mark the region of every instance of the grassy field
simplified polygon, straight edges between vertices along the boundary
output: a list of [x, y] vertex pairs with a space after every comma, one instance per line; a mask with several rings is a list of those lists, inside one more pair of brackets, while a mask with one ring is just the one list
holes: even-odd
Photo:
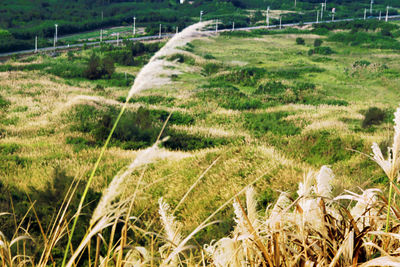
[[[135, 171], [129, 177], [123, 195], [128, 198], [140, 180], [142, 188], [132, 214], [141, 214], [141, 225], [151, 230], [157, 214], [157, 201], [161, 197], [175, 207], [190, 187], [209, 166], [213, 165], [175, 214], [183, 224], [182, 232], [186, 233], [193, 229], [222, 204], [245, 186], [261, 176], [254, 186], [259, 193], [257, 210], [263, 211], [276, 200], [282, 190], [291, 193], [294, 199], [297, 184], [308, 170], [317, 170], [323, 165], [330, 165], [336, 177], [333, 191], [338, 192], [348, 189], [375, 187], [385, 189], [387, 180], [383, 171], [369, 158], [372, 142], [376, 142], [384, 148], [392, 136], [392, 115], [399, 103], [400, 57], [398, 50], [370, 48], [364, 45], [351, 46], [344, 43], [331, 41], [330, 37], [305, 31], [299, 33], [251, 34], [225, 34], [197, 39], [184, 46], [182, 51], [164, 59], [171, 64], [162, 75], [162, 86], [155, 86], [133, 97], [98, 170], [91, 188], [91, 201], [97, 201], [103, 189], [107, 187], [115, 176], [136, 157], [138, 150], [150, 146], [155, 140], [168, 114], [172, 114], [163, 136], [171, 136], [163, 145], [169, 152], [167, 156]], [[114, 76], [109, 79], [90, 80], [68, 72], [63, 66], [70, 64], [74, 66], [84, 65], [92, 51], [86, 50], [71, 55], [63, 54], [54, 59], [41, 55], [7, 62], [0, 67], [0, 158], [0, 189], [4, 192], [21, 192], [16, 209], [21, 215], [28, 204], [23, 191], [38, 198], [38, 203], [47, 203], [38, 196], [48, 191], [57, 192], [57, 186], [65, 188], [73, 178], [87, 179], [113, 120], [120, 109], [132, 83], [141, 66], [117, 66]], [[221, 223], [210, 226], [195, 237], [196, 242], [204, 243], [227, 235], [233, 228], [232, 210], [225, 209], [215, 217]], [[370, 107], [377, 107], [382, 115], [374, 121], [363, 125], [367, 112]], [[5, 194], [0, 203], [2, 207], [11, 208], [9, 199]], [[322, 39], [324, 49], [319, 50], [313, 45], [316, 39]], [[304, 44], [295, 44], [298, 38], [304, 39]], [[129, 79], [124, 81], [125, 72]]]

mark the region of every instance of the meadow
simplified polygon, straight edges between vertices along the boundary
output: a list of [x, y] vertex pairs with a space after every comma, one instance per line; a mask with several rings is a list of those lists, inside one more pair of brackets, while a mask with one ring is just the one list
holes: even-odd
[[[298, 197], [297, 185], [310, 170], [316, 172], [327, 164], [336, 178], [331, 181], [332, 195], [339, 195], [347, 189], [362, 194], [366, 188], [378, 188], [387, 195], [389, 178], [370, 157], [372, 144], [376, 142], [387, 157], [386, 149], [392, 142], [394, 113], [399, 104], [400, 54], [398, 26], [390, 26], [388, 37], [383, 26], [372, 30], [357, 29], [357, 42], [349, 43], [345, 37], [352, 30], [339, 26], [334, 31], [308, 28], [277, 31], [236, 32], [197, 38], [162, 57], [162, 68], [153, 70], [158, 76], [148, 77], [146, 89], [131, 96], [130, 89], [140, 70], [164, 43], [131, 44], [118, 48], [108, 46], [60, 54], [54, 58], [42, 54], [8, 61], [0, 65], [0, 193], [0, 230], [9, 241], [21, 234], [30, 233], [35, 241], [25, 240], [11, 250], [16, 254], [26, 251], [37, 261], [43, 250], [38, 244], [47, 243], [44, 235], [55, 221], [54, 217], [73, 184], [79, 181], [65, 220], [70, 222], [101, 149], [129, 95], [125, 112], [122, 116], [91, 184], [76, 233], [72, 240], [72, 248], [76, 249], [89, 226], [92, 215], [105, 189], [132, 164], [143, 157], [146, 164], [135, 163], [137, 168], [130, 171], [114, 204], [129, 202], [134, 194], [134, 202], [129, 209], [136, 222], [129, 237], [131, 247], [145, 247], [153, 253], [151, 264], [159, 262], [176, 252], [171, 246], [164, 253], [156, 251], [164, 245], [158, 235], [165, 227], [159, 210], [172, 210], [180, 224], [179, 231], [185, 237], [217, 209], [224, 207], [213, 219], [219, 221], [198, 232], [191, 240], [193, 248], [182, 261], [190, 265], [196, 262], [225, 266], [201, 249], [202, 245], [229, 235], [238, 225], [237, 210], [226, 207], [226, 203], [250, 184], [257, 194], [255, 210], [265, 217], [284, 191], [292, 201]], [[53, 264], [60, 264], [67, 241], [64, 237], [51, 252]], [[96, 54], [106, 70], [96, 78], [87, 74]], [[92, 251], [86, 251], [79, 263], [88, 266], [94, 263], [96, 240], [92, 240]], [[153, 157], [143, 154], [158, 140], [162, 140], [162, 150]], [[115, 224], [113, 230], [105, 229], [102, 234], [104, 244], [113, 239], [114, 230], [123, 226]], [[107, 58], [116, 62], [112, 73], [107, 73]], [[118, 262], [119, 253], [116, 249], [108, 258]], [[239, 195], [236, 209], [244, 198]]]

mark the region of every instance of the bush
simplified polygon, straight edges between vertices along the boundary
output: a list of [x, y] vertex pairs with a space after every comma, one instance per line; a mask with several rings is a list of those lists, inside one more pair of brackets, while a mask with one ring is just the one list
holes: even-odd
[[0, 95], [0, 110], [4, 110], [2, 111], [8, 110], [6, 109], [10, 106], [11, 102], [3, 97], [4, 96]]
[[301, 142], [300, 151], [296, 152], [301, 155], [302, 159], [311, 164], [315, 166], [320, 166], [326, 164], [333, 164], [339, 161], [347, 160], [351, 158], [354, 154], [351, 150], [362, 151], [363, 147], [363, 141], [354, 139], [355, 138], [351, 136], [341, 137], [336, 137], [327, 131], [317, 132], [308, 134], [301, 138], [299, 142]]
[[212, 60], [210, 59], [215, 59], [215, 57], [208, 53], [204, 55], [203, 58], [205, 59]]
[[314, 47], [320, 47], [322, 45], [323, 41], [322, 39], [315, 39], [314, 42]]
[[336, 53], [329, 47], [321, 46], [319, 47], [314, 47], [314, 49], [310, 49], [308, 52], [308, 56], [309, 54], [310, 56], [314, 54], [326, 55], [330, 55]]
[[299, 45], [305, 45], [305, 41], [304, 38], [298, 37], [296, 39], [296, 44]]
[[236, 87], [227, 85], [222, 83], [220, 86], [216, 85], [218, 88], [207, 89], [197, 94], [197, 97], [202, 98], [202, 100], [206, 102], [210, 101], [214, 101], [221, 107], [227, 109], [240, 110], [244, 110], [255, 109], [263, 107], [263, 103], [262, 100], [249, 96], [242, 92]]
[[386, 115], [385, 111], [382, 110], [376, 107], [370, 107], [366, 112], [364, 118], [362, 122], [362, 127], [365, 128], [366, 128], [372, 125], [378, 125], [382, 123], [385, 119]]
[[273, 113], [264, 113], [258, 114], [248, 113], [244, 114], [244, 126], [249, 130], [256, 136], [260, 136], [264, 135], [268, 131], [278, 135], [287, 136], [299, 134], [301, 129], [296, 126], [292, 123], [284, 120], [284, 118], [291, 114], [288, 112], [277, 112]]
[[262, 84], [260, 84], [254, 94], [270, 94], [274, 95], [282, 93], [286, 91], [287, 90], [287, 86], [286, 86], [279, 81], [269, 81], [269, 82]]
[[167, 58], [170, 61], [176, 61], [180, 63], [185, 63], [189, 65], [194, 65], [195, 63], [195, 59], [192, 57], [184, 54], [178, 53], [172, 55]]
[[262, 78], [266, 72], [267, 71], [263, 68], [253, 67], [242, 67], [244, 68], [239, 68], [232, 71], [228, 74], [224, 74], [214, 79], [221, 81], [230, 82], [246, 86], [254, 86], [260, 78]]
[[372, 62], [370, 62], [366, 60], [358, 60], [360, 61], [355, 61], [352, 66], [353, 68], [360, 67], [367, 67], [372, 64], [370, 63]]
[[87, 68], [84, 71], [84, 76], [89, 79], [94, 80], [94, 79], [107, 78], [111, 78], [111, 77], [115, 71], [115, 69], [114, 62], [112, 58], [108, 56], [102, 59], [97, 55], [93, 52], [88, 62]]
[[168, 130], [165, 135], [171, 136], [164, 144], [165, 147], [174, 150], [181, 150], [185, 151], [196, 150], [213, 147], [221, 145], [227, 145], [231, 140], [224, 138], [218, 138], [199, 136], [201, 135], [190, 134], [183, 132], [176, 131], [172, 130]]
[[302, 74], [311, 73], [320, 73], [325, 71], [325, 69], [319, 67], [314, 65], [309, 65], [307, 66], [302, 66], [288, 67], [270, 70], [268, 71], [267, 72], [268, 77], [273, 78], [296, 79], [299, 78]]
[[[163, 124], [169, 115], [169, 112], [162, 110], [152, 110], [141, 107], [136, 111], [126, 111], [121, 118], [112, 138], [110, 144], [125, 149], [138, 149], [147, 147], [154, 144], [162, 128]], [[87, 105], [78, 105], [69, 118], [72, 123], [71, 130], [78, 131], [91, 134], [94, 139], [94, 143], [83, 138], [68, 138], [67, 143], [75, 145], [75, 149], [82, 149], [89, 145], [101, 145], [106, 140], [120, 110], [118, 108], [111, 106], [104, 107], [100, 109]], [[189, 142], [199, 143], [203, 137], [187, 135], [184, 137], [186, 141], [177, 141], [184, 135], [173, 131], [167, 128], [163, 136], [170, 136], [176, 144], [171, 141], [168, 143], [170, 148], [179, 149], [192, 149], [194, 145], [188, 145]], [[194, 123], [194, 118], [188, 114], [177, 112], [173, 112], [168, 123], [169, 124], [189, 125]], [[206, 147], [212, 143], [206, 141], [207, 145], [203, 143], [194, 149]]]
[[[131, 103], [135, 103], [139, 102], [146, 103], [151, 105], [158, 104], [171, 104], [176, 99], [173, 97], [166, 97], [159, 95], [150, 95], [148, 96], [135, 96], [131, 98], [129, 102]], [[125, 97], [120, 97], [119, 96], [118, 101], [123, 102], [127, 101]]]
[[205, 76], [209, 76], [218, 72], [221, 67], [221, 65], [216, 63], [208, 63], [204, 65], [202, 70], [201, 73], [201, 74]]

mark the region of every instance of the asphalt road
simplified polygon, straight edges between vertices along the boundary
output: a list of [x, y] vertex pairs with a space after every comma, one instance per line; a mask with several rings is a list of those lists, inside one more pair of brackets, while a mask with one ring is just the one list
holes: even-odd
[[[85, 43], [75, 44], [52, 47], [39, 48], [37, 52], [50, 52], [58, 50], [66, 50], [72, 48], [80, 48], [84, 46], [95, 46], [100, 45], [100, 42], [89, 42]], [[165, 34], [162, 34], [161, 37], [159, 35], [138, 37], [134, 38], [130, 38], [129, 40], [136, 41], [146, 41], [153, 40], [162, 39], [174, 36], [174, 33], [169, 33]], [[258, 29], [279, 29], [281, 25], [277, 24], [279, 25], [262, 26], [235, 28], [234, 31], [242, 31]], [[0, 57], [7, 57], [15, 55], [30, 54], [36, 53], [34, 49], [26, 50], [5, 53], [0, 53]], [[282, 24], [280, 28], [286, 28], [290, 27], [299, 26], [301, 23], [290, 23], [288, 24]], [[400, 20], [400, 15], [396, 15], [394, 16], [389, 16], [388, 19], [391, 20]], [[103, 43], [116, 44], [118, 40], [106, 40], [108, 41], [103, 41]], [[335, 22], [357, 20], [355, 19], [339, 19], [334, 21]], [[217, 31], [219, 32], [232, 31], [232, 29], [222, 29]], [[305, 22], [301, 25], [308, 25], [316, 23], [315, 21], [313, 22]], [[329, 20], [327, 21], [321, 21], [318, 23], [329, 23], [334, 22]], [[370, 17], [366, 19], [376, 19], [379, 17], [374, 17], [372, 18]], [[215, 30], [205, 31], [211, 33], [215, 32]], [[384, 15], [381, 20], [385, 19]], [[122, 40], [119, 41], [122, 42]]]

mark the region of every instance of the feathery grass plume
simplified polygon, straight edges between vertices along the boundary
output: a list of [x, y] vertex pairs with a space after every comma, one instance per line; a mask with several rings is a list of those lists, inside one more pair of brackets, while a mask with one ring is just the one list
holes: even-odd
[[211, 22], [202, 22], [190, 26], [186, 28], [181, 32], [177, 34], [172, 38], [150, 59], [149, 63], [142, 68], [135, 79], [134, 83], [130, 90], [128, 94], [127, 101], [135, 94], [143, 90], [147, 89], [164, 82], [165, 84], [165, 79], [160, 82], [160, 72], [163, 72], [164, 66], [171, 65], [165, 60], [160, 58], [179, 52], [178, 47], [186, 44], [193, 39], [205, 35], [199, 31]]
[[[287, 215], [283, 213], [283, 210], [287, 208], [290, 205], [291, 201], [288, 194], [286, 192], [282, 192], [279, 197], [270, 214], [266, 221], [267, 224], [270, 228], [275, 229], [279, 223], [284, 220], [282, 218], [286, 216]], [[268, 214], [268, 212], [265, 213]]]
[[[182, 236], [180, 232], [181, 226], [175, 219], [175, 218], [172, 214], [169, 204], [162, 199], [164, 198], [160, 198], [158, 202], [159, 204], [159, 213], [161, 221], [163, 225], [167, 242], [165, 245], [160, 248], [160, 253], [162, 258], [165, 259], [169, 256], [168, 254], [174, 250], [172, 248], [177, 246], [182, 240]], [[168, 266], [177, 266], [178, 262], [178, 254], [169, 262]]]
[[256, 198], [256, 194], [255, 190], [253, 186], [249, 186], [246, 191], [246, 201], [247, 215], [253, 227], [257, 230], [259, 227], [259, 223], [257, 211], [256, 209], [257, 205]]
[[331, 193], [332, 189], [331, 182], [332, 181], [334, 177], [333, 172], [330, 168], [326, 166], [322, 166], [319, 172], [316, 177], [316, 181], [317, 183], [316, 187], [314, 187], [315, 192], [318, 196], [326, 198], [332, 198]]
[[[356, 205], [350, 210], [350, 213], [356, 222], [360, 229], [364, 225], [369, 226], [371, 221], [372, 220], [376, 220], [377, 212], [378, 212], [375, 208], [377, 200], [376, 194], [381, 191], [380, 189], [370, 189], [364, 190], [362, 194], [360, 195], [347, 190], [345, 191], [349, 194], [339, 196], [333, 199], [338, 200], [345, 199], [350, 200], [357, 201]], [[364, 219], [363, 221], [359, 219]]]
[[309, 171], [303, 178], [303, 182], [300, 182], [298, 186], [298, 190], [297, 193], [299, 197], [306, 197], [310, 195], [313, 189], [313, 179], [314, 173], [311, 171]]
[[107, 148], [113, 134], [122, 116], [126, 109], [130, 99], [133, 95], [151, 86], [147, 85], [152, 78], [151, 74], [154, 74], [153, 68], [155, 63], [155, 62], [159, 57], [167, 55], [175, 50], [177, 46], [185, 44], [192, 38], [200, 35], [198, 29], [203, 27], [209, 23], [204, 22], [195, 24], [187, 28], [180, 33], [175, 35], [166, 45], [151, 58], [149, 63], [142, 68], [135, 80], [133, 85], [130, 90], [123, 106], [115, 121], [113, 126], [102, 148], [90, 175], [79, 204], [76, 216], [75, 216], [64, 254], [63, 260], [61, 266], [64, 267], [66, 262], [72, 240], [77, 223], [79, 217], [87, 194], [90, 186], [93, 180], [97, 169]]
[[125, 258], [124, 262], [125, 262], [124, 266], [129, 267], [136, 267], [145, 266], [151, 261], [151, 257], [148, 251], [143, 247], [134, 247], [134, 248], [128, 251]]
[[153, 162], [157, 159], [162, 158], [167, 156], [159, 146], [161, 142], [157, 142], [152, 146], [139, 152], [134, 160], [123, 173], [115, 176], [109, 185], [104, 192], [92, 216], [91, 224], [95, 223], [101, 217], [109, 212], [113, 201], [117, 199], [123, 192], [123, 185], [133, 170], [139, 167]]
[[400, 168], [400, 106], [396, 111], [394, 115], [394, 131], [393, 144], [391, 148], [388, 148], [388, 159], [385, 160], [382, 153], [380, 147], [375, 143], [373, 143], [372, 148], [373, 153], [372, 155], [373, 159], [384, 171], [388, 177], [390, 181], [389, 197], [388, 202], [386, 224], [386, 233], [389, 228], [389, 221], [391, 206], [392, 198], [393, 184], [395, 181], [399, 182], [400, 178], [399, 172]]
[[204, 245], [204, 249], [206, 253], [211, 259], [213, 264], [217, 267], [230, 267], [243, 266], [242, 261], [245, 257], [238, 241], [235, 239], [224, 237], [218, 241], [213, 244], [213, 242], [209, 245]]
[[396, 267], [400, 266], [400, 259], [399, 257], [389, 256], [383, 256], [375, 259], [373, 259], [361, 265], [360, 267], [381, 266], [392, 266]]
[[246, 220], [245, 219], [245, 215], [244, 215], [239, 203], [236, 200], [235, 202], [234, 200], [233, 205], [235, 216], [234, 220], [236, 224], [235, 230], [235, 234], [236, 238], [241, 239], [247, 238], [250, 237], [251, 233], [249, 233]]

